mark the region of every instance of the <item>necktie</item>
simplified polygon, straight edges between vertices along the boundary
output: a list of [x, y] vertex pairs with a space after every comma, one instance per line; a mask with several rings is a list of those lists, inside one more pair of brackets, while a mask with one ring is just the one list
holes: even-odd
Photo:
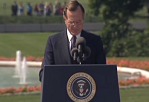
[[73, 35], [72, 39], [71, 40], [71, 51], [75, 46], [76, 40], [76, 36]]

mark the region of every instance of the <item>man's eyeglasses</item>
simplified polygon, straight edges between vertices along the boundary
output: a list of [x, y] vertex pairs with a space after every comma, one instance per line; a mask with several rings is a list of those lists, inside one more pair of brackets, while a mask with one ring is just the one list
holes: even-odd
[[71, 24], [77, 24], [78, 25], [83, 23], [85, 21], [81, 20], [75, 21], [68, 20], [68, 23]]

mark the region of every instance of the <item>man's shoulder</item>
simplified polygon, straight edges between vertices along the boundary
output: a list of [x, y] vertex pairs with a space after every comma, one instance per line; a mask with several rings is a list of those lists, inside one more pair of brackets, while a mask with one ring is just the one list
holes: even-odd
[[95, 34], [95, 33], [83, 30], [83, 31], [86, 35], [84, 36], [88, 36], [86, 37], [96, 39], [101, 39], [100, 35], [99, 34]]
[[49, 37], [49, 38], [54, 40], [59, 39], [61, 38], [64, 33], [64, 31], [63, 31], [56, 33], [50, 36]]

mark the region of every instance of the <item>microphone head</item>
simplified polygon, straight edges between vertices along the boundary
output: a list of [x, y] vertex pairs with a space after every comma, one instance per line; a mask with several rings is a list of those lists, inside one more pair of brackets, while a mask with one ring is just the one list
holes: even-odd
[[78, 47], [78, 45], [82, 45], [83, 47], [86, 46], [86, 40], [82, 37], [80, 37], [76, 39], [76, 47]]
[[87, 45], [84, 49], [84, 53], [86, 58], [88, 58], [91, 54], [91, 50]]
[[74, 54], [75, 52], [78, 53], [78, 49], [76, 47], [72, 49], [71, 52], [71, 56], [74, 57]]

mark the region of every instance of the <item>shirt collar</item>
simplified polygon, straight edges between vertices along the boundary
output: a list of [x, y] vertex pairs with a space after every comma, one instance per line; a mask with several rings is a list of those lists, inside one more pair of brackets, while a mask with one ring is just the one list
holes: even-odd
[[[69, 31], [67, 28], [67, 33], [68, 39], [70, 42], [73, 35], [69, 32]], [[79, 34], [75, 36], [78, 38], [81, 36], [81, 33], [80, 32]]]

